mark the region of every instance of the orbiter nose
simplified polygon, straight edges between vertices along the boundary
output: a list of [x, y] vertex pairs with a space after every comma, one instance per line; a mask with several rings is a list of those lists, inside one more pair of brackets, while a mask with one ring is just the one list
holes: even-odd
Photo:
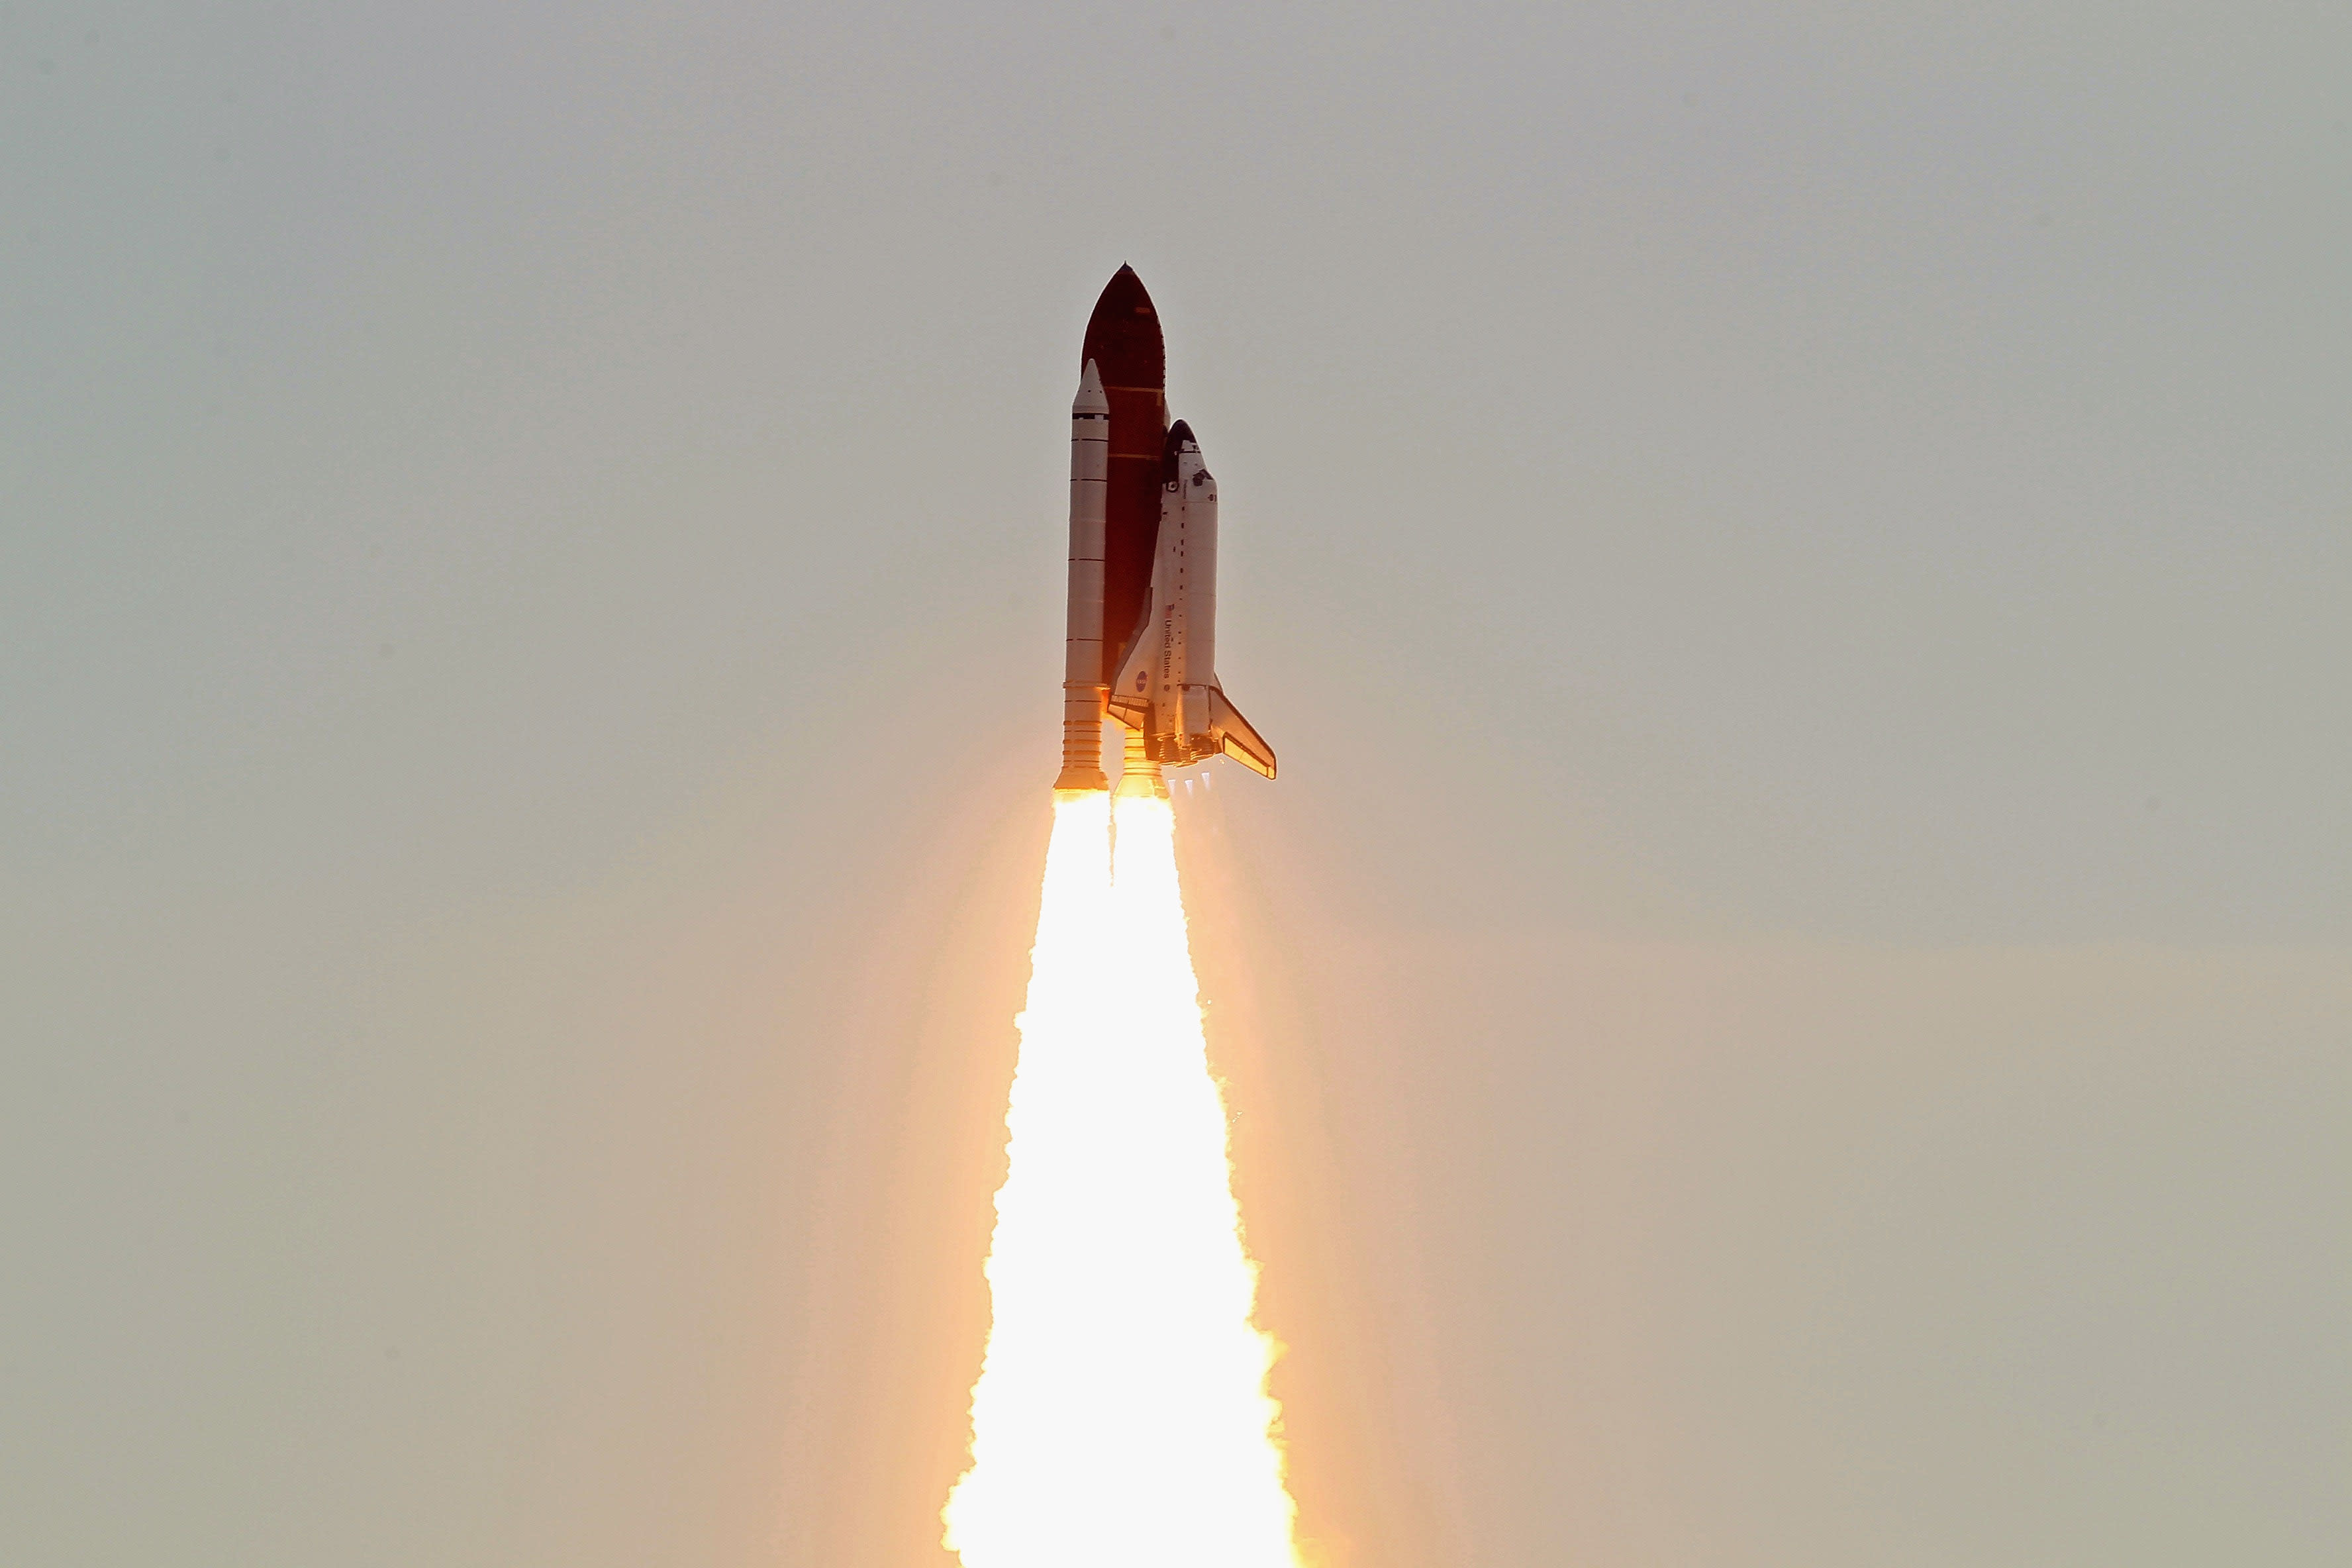
[[1188, 448], [1197, 453], [1199, 449], [1198, 444], [1187, 423], [1180, 419], [1171, 426], [1163, 443], [1160, 481], [1163, 486], [1177, 482], [1180, 458]]

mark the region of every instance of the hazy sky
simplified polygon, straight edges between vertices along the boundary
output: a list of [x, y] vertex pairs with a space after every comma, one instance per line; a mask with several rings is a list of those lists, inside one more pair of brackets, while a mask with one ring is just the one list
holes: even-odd
[[11, 1564], [929, 1567], [986, 1311], [979, 1276], [1056, 743], [1067, 404], [1086, 311], [1121, 260], [1139, 268], [1168, 327], [1171, 408], [1197, 429], [1224, 500], [1220, 664], [1285, 771], [1181, 799], [1202, 973], [1288, 1411], [1304, 1526], [1337, 1567], [2334, 1563], [2352, 1516], [2352, 13], [2336, 5], [1337, 6], [13, 6], [0, 21], [0, 1557]]

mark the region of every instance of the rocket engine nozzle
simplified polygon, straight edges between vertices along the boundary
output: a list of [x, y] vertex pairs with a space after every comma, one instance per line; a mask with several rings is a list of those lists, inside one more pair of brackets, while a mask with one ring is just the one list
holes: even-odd
[[1124, 761], [1122, 776], [1116, 791], [1117, 796], [1128, 798], [1170, 798], [1170, 792], [1159, 762], [1151, 757], [1148, 740], [1142, 731], [1123, 729]]
[[1108, 780], [1100, 764], [1101, 729], [1107, 700], [1107, 689], [1098, 682], [1066, 682], [1063, 729], [1063, 763], [1053, 787], [1057, 791], [1100, 792], [1108, 789]]

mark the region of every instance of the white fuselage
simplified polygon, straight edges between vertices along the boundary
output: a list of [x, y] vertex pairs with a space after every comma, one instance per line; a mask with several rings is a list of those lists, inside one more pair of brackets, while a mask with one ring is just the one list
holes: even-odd
[[1213, 737], [1211, 690], [1214, 688], [1217, 489], [1194, 441], [1181, 440], [1174, 456], [1174, 477], [1161, 486], [1160, 512], [1146, 621], [1120, 669], [1110, 697], [1114, 710], [1145, 734], [1153, 760], [1178, 766], [1217, 752], [1222, 748]]

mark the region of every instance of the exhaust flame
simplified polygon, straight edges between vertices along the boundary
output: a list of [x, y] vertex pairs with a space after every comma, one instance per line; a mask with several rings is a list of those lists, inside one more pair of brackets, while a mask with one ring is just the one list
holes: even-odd
[[1275, 1347], [1251, 1322], [1255, 1283], [1232, 1191], [1222, 1095], [1210, 1075], [1174, 859], [1172, 811], [1161, 799], [1118, 799], [1115, 868], [1108, 795], [1058, 795], [1008, 1124], [1010, 1162], [987, 1268], [994, 1317], [972, 1404], [972, 1462], [944, 1507], [945, 1542], [971, 1568], [1295, 1568], [1293, 1513], [1276, 1435], [1279, 1410], [1264, 1387]]

